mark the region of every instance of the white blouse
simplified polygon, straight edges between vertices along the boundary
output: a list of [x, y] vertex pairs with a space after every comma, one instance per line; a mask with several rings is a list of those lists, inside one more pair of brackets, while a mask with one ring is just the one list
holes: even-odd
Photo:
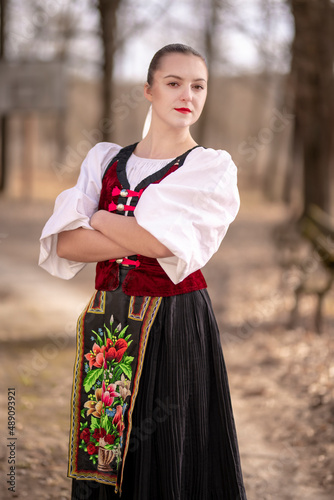
[[126, 170], [126, 174], [131, 190], [135, 190], [135, 187], [145, 178], [153, 174], [161, 169], [174, 159], [173, 158], [167, 159], [148, 159], [139, 157], [134, 154], [133, 153], [127, 161]]
[[[230, 156], [226, 151], [198, 147], [189, 153], [183, 165], [159, 183], [149, 185], [142, 194], [134, 213], [138, 224], [151, 233], [173, 253], [172, 257], [161, 258], [157, 260], [174, 284], [180, 282], [193, 272], [203, 267], [217, 250], [227, 231], [229, 225], [238, 213], [240, 202], [237, 186], [237, 169]], [[91, 229], [90, 218], [97, 211], [102, 183], [103, 174], [109, 162], [120, 150], [121, 146], [110, 143], [98, 143], [88, 153], [82, 164], [80, 173], [76, 186], [64, 191], [57, 197], [53, 214], [47, 222], [41, 235], [39, 265], [55, 276], [69, 280], [87, 264], [71, 261], [58, 257], [56, 252], [58, 233], [65, 230], [71, 230], [80, 227]], [[134, 190], [141, 180], [164, 167], [171, 159], [149, 159], [141, 158], [133, 154], [128, 161], [126, 168], [130, 189]]]

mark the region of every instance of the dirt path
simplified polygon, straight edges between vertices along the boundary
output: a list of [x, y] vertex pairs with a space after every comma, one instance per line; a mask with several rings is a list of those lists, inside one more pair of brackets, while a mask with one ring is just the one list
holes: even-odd
[[[297, 329], [289, 330], [285, 327], [288, 311], [292, 303], [292, 294], [282, 283], [282, 272], [276, 264], [276, 255], [271, 236], [273, 226], [284, 219], [282, 208], [265, 204], [245, 194], [243, 208], [222, 246], [205, 270], [210, 292], [222, 335], [222, 342], [228, 369], [246, 486], [249, 500], [328, 500], [333, 498], [333, 430], [334, 406], [332, 396], [334, 372], [330, 365], [333, 349], [334, 300], [332, 294], [327, 303], [327, 331], [320, 337], [310, 329], [308, 310], [313, 304], [307, 300], [304, 305], [305, 318]], [[94, 269], [90, 267], [68, 282], [53, 278], [37, 267], [38, 239], [43, 223], [51, 211], [51, 204], [37, 203], [27, 206], [2, 199], [0, 203], [0, 268], [1, 374], [1, 484], [2, 498], [69, 499], [70, 481], [66, 478], [70, 396], [75, 348], [74, 328], [77, 317], [91, 295]], [[15, 476], [16, 492], [7, 492], [6, 476], [10, 471], [8, 462], [7, 391], [9, 387], [15, 388], [16, 406]]]

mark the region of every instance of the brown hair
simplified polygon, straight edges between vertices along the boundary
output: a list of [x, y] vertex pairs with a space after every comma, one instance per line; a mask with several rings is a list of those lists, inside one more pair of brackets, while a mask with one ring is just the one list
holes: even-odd
[[160, 60], [166, 55], [173, 53], [178, 53], [186, 55], [193, 55], [202, 59], [206, 66], [205, 58], [197, 51], [191, 47], [183, 44], [176, 43], [174, 44], [170, 44], [163, 47], [155, 53], [152, 59], [148, 69], [147, 78], [147, 83], [151, 86], [153, 82], [154, 72], [159, 68]]

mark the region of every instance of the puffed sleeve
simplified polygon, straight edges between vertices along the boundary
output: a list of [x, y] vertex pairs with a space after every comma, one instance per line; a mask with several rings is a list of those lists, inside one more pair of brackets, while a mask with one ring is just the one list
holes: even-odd
[[209, 149], [199, 147], [189, 153], [184, 164], [176, 171], [169, 175], [158, 184], [152, 184], [143, 192], [135, 211], [135, 216], [138, 223], [153, 235], [173, 253], [173, 257], [159, 258], [158, 261], [172, 281], [176, 284], [180, 282], [193, 272], [203, 267], [218, 249], [226, 233], [230, 223], [234, 220], [239, 210], [240, 202], [237, 186], [237, 169], [230, 156], [226, 151]]
[[98, 143], [89, 151], [81, 166], [79, 178], [75, 186], [62, 192], [56, 199], [54, 210], [52, 215], [44, 226], [40, 240], [40, 246], [39, 265], [46, 270], [52, 275], [65, 279], [69, 279], [76, 275], [86, 264], [67, 260], [57, 256], [57, 247], [58, 233], [63, 231], [76, 229], [80, 227], [91, 229], [90, 222], [91, 217], [98, 207], [99, 200], [102, 183], [103, 172], [112, 158], [117, 154], [121, 147], [115, 144], [109, 143]]

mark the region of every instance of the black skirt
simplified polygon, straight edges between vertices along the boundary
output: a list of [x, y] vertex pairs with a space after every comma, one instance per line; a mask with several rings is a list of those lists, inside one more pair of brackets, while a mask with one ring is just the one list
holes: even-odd
[[131, 500], [246, 500], [227, 376], [217, 324], [214, 316], [210, 299], [205, 289], [189, 293], [163, 298], [149, 335], [137, 397], [132, 416], [132, 429], [125, 463], [121, 497], [113, 486], [94, 481], [72, 479], [72, 500], [110, 500], [114, 499]]

